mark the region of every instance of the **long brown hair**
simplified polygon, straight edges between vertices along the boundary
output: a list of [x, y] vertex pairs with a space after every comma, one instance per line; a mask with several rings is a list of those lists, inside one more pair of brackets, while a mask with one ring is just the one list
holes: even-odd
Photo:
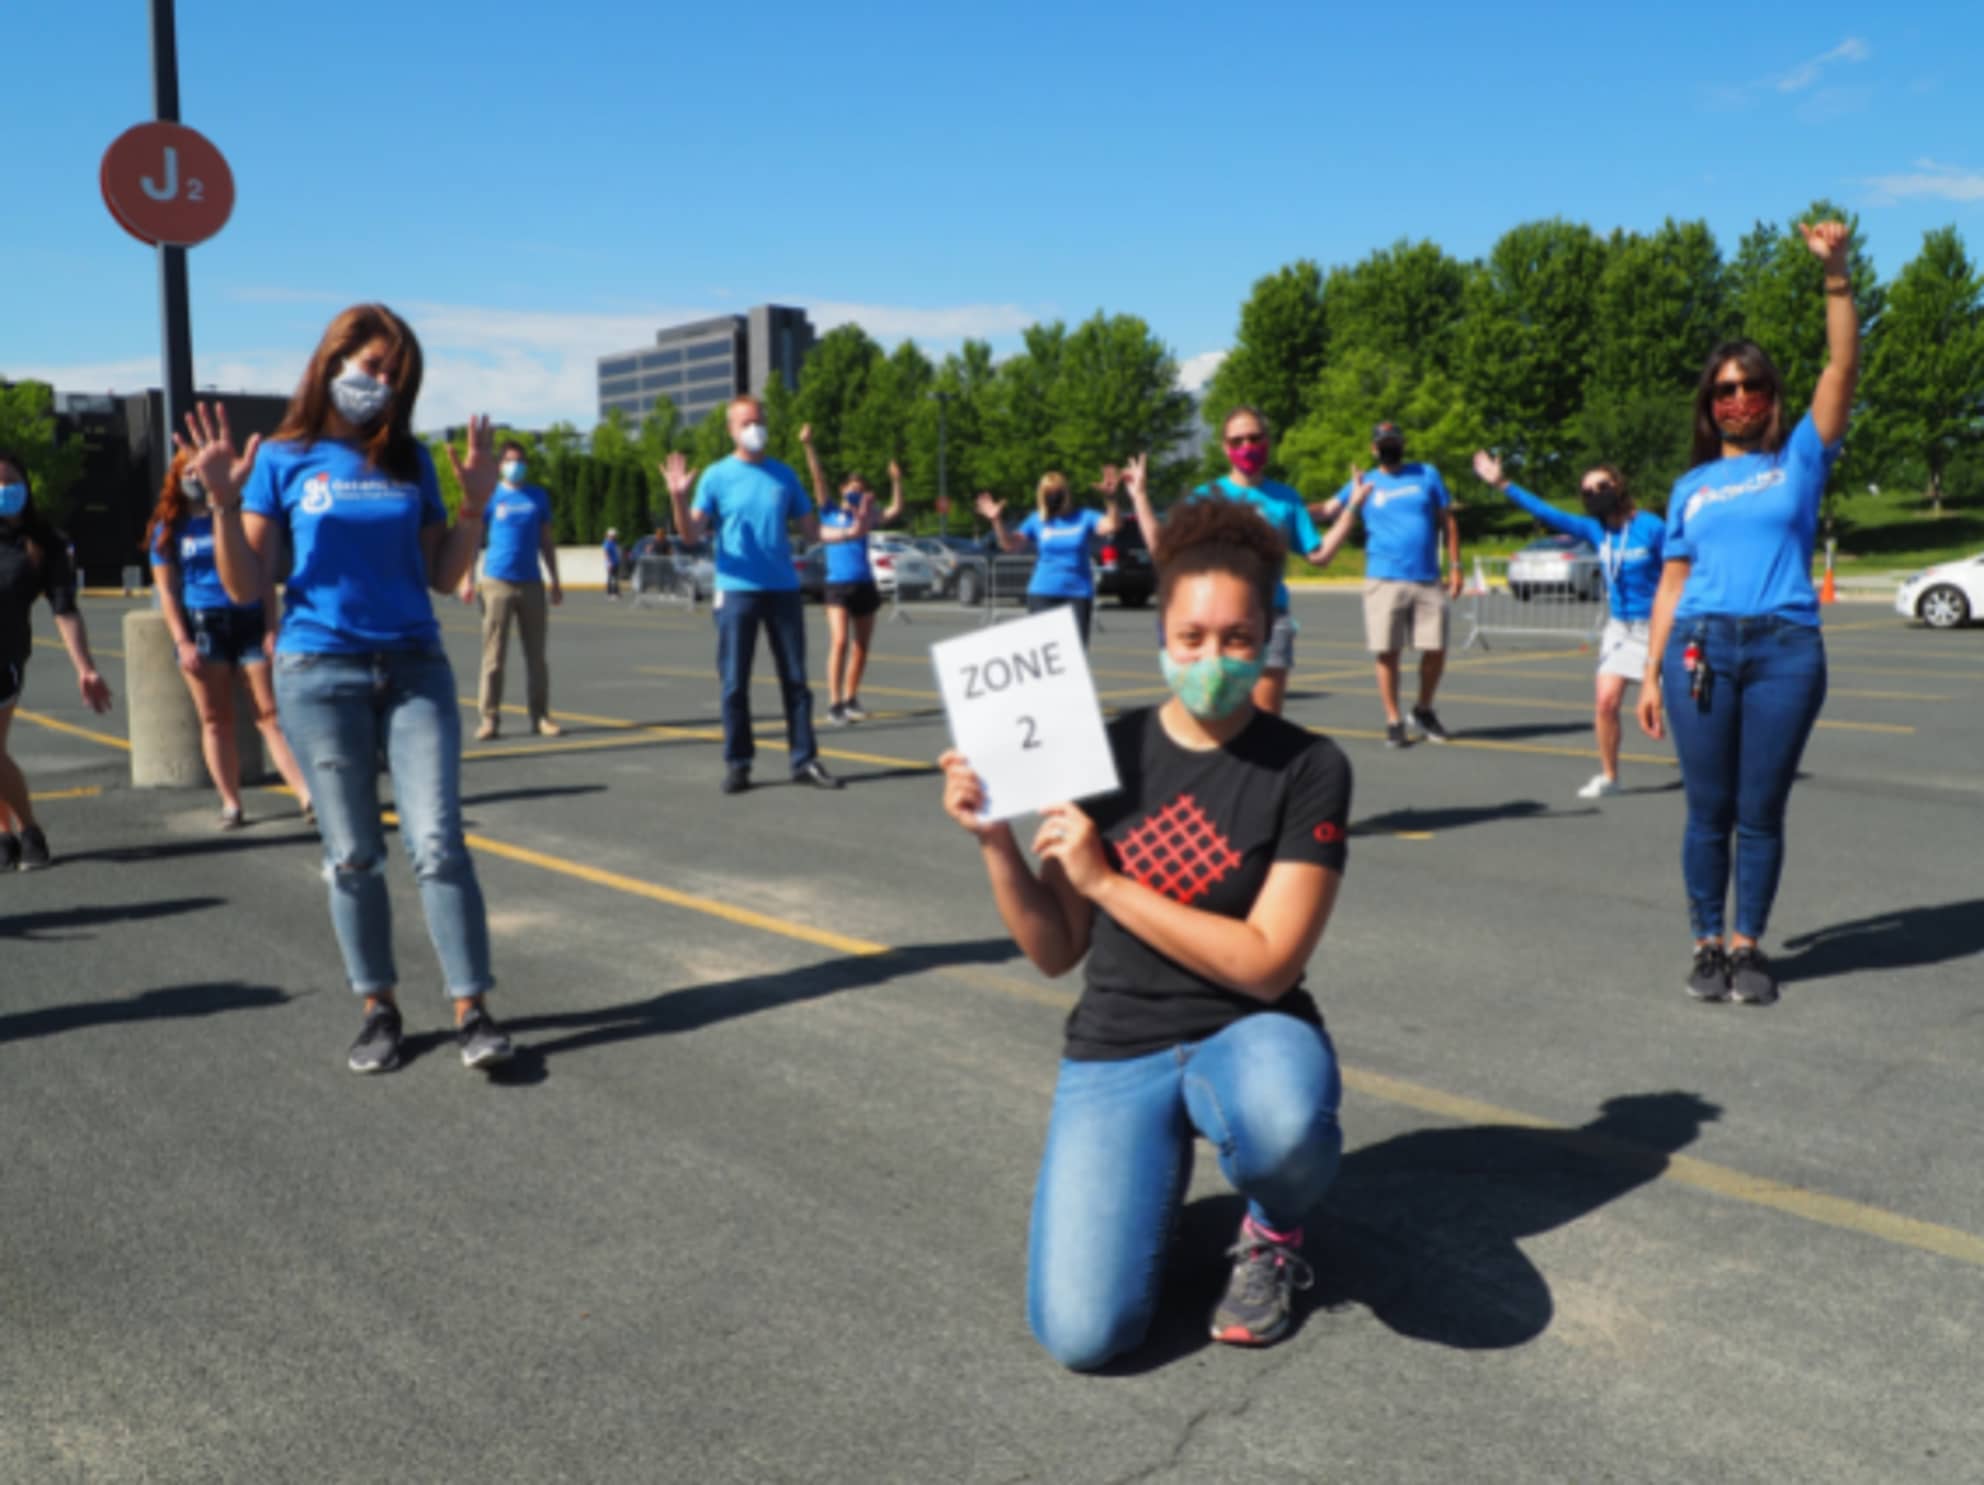
[[15, 451], [0, 449], [0, 463], [13, 467], [28, 492], [26, 505], [16, 520], [23, 532], [23, 544], [33, 567], [38, 571], [42, 568], [49, 552], [65, 552], [67, 543], [64, 535], [54, 527], [36, 506], [30, 472], [24, 459]]
[[141, 547], [151, 559], [156, 559], [155, 543], [163, 536], [167, 538], [182, 527], [190, 512], [190, 499], [184, 489], [184, 474], [190, 461], [186, 452], [182, 450], [176, 454], [168, 466], [158, 500], [141, 542]]
[[1783, 423], [1783, 378], [1766, 352], [1752, 340], [1736, 339], [1718, 344], [1704, 365], [1695, 397], [1690, 462], [1691, 468], [1722, 459], [1724, 439], [1713, 417], [1714, 385], [1723, 366], [1733, 360], [1739, 364], [1745, 377], [1767, 381], [1773, 410], [1762, 440], [1762, 451], [1775, 453], [1786, 439]]
[[369, 303], [350, 307], [332, 320], [305, 370], [273, 439], [307, 444], [322, 440], [334, 411], [329, 388], [345, 360], [375, 339], [385, 339], [391, 347], [386, 368], [394, 391], [386, 413], [369, 436], [361, 436], [368, 463], [403, 480], [419, 478], [418, 442], [410, 428], [425, 366], [419, 341], [408, 324], [383, 304]]

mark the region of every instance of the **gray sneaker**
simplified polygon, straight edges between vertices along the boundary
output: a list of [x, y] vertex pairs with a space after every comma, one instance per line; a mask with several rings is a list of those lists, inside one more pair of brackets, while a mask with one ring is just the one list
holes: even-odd
[[513, 1044], [487, 1012], [479, 1007], [469, 1013], [467, 1018], [457, 1029], [456, 1036], [464, 1066], [471, 1069], [486, 1069], [509, 1061], [514, 1055]]
[[1244, 1221], [1238, 1240], [1228, 1251], [1235, 1261], [1229, 1286], [1211, 1321], [1212, 1339], [1235, 1345], [1266, 1345], [1284, 1336], [1292, 1321], [1294, 1290], [1311, 1288], [1314, 1281], [1313, 1270], [1296, 1250], [1300, 1235], [1291, 1243], [1276, 1242], [1249, 1218]]
[[1754, 947], [1745, 947], [1734, 950], [1728, 957], [1728, 998], [1735, 1003], [1756, 1006], [1769, 1006], [1779, 999], [1778, 985], [1765, 955]]
[[1721, 1002], [1729, 997], [1729, 962], [1720, 944], [1709, 942], [1698, 945], [1695, 951], [1690, 974], [1685, 986], [1687, 993], [1696, 1000], [1707, 1002]]
[[363, 1074], [384, 1073], [395, 1069], [400, 1065], [403, 1028], [401, 1016], [394, 1005], [381, 1005], [367, 1015], [358, 1037], [353, 1043], [348, 1056], [348, 1065], [352, 1071]]

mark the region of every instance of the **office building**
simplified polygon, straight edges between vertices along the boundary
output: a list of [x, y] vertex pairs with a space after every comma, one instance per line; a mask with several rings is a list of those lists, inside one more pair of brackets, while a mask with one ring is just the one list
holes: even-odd
[[685, 423], [695, 423], [742, 392], [761, 395], [773, 373], [782, 376], [788, 387], [796, 389], [801, 368], [815, 341], [814, 329], [803, 309], [763, 304], [741, 315], [719, 316], [658, 330], [655, 345], [601, 357], [598, 363], [598, 407], [601, 420], [616, 409], [635, 425], [651, 411], [657, 397], [667, 395]]

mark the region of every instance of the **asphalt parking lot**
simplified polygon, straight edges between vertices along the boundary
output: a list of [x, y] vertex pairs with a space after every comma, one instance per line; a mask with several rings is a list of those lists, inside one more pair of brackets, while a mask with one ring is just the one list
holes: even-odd
[[[941, 816], [930, 764], [946, 738], [925, 648], [970, 619], [945, 606], [881, 628], [864, 698], [875, 719], [822, 737], [842, 794], [782, 786], [775, 687], [761, 655], [759, 790], [723, 798], [709, 616], [573, 596], [552, 619], [553, 699], [568, 736], [470, 744], [463, 791], [496, 942], [497, 1010], [525, 1052], [497, 1082], [461, 1069], [405, 861], [390, 870], [413, 1059], [395, 1076], [361, 1081], [342, 1065], [357, 1016], [338, 974], [314, 838], [279, 794], [251, 792], [248, 831], [219, 835], [210, 793], [130, 790], [121, 715], [87, 716], [57, 650], [40, 648], [13, 735], [60, 863], [0, 887], [0, 1480], [1077, 1481], [1975, 1481], [1984, 1444], [1974, 1377], [1984, 1330], [1984, 1178], [1977, 1160], [1977, 1070], [1984, 1057], [1984, 630], [1929, 634], [1870, 604], [1827, 609], [1832, 692], [1791, 805], [1789, 864], [1771, 936], [1785, 999], [1763, 1012], [1686, 1001], [1678, 777], [1668, 748], [1628, 731], [1625, 796], [1592, 804], [1573, 797], [1591, 771], [1591, 654], [1566, 644], [1458, 656], [1439, 701], [1456, 742], [1387, 753], [1352, 594], [1304, 591], [1291, 716], [1339, 738], [1356, 768], [1355, 840], [1343, 899], [1309, 975], [1347, 1067], [1345, 1170], [1311, 1233], [1317, 1301], [1291, 1340], [1258, 1354], [1211, 1347], [1203, 1327], [1239, 1208], [1203, 1158], [1171, 1272], [1168, 1319], [1144, 1355], [1106, 1377], [1065, 1375], [1032, 1345], [1022, 1313], [1026, 1214], [1071, 983], [1038, 978], [1004, 937], [970, 842]], [[1107, 706], [1159, 700], [1149, 617], [1105, 608], [1091, 658]], [[474, 696], [475, 617], [451, 603], [443, 616], [463, 698]], [[117, 599], [84, 605], [121, 702]]]

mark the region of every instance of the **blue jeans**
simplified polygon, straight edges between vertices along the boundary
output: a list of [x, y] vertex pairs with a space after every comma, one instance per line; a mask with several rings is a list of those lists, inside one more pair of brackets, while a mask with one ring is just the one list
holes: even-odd
[[275, 688], [281, 726], [311, 786], [322, 838], [332, 921], [351, 988], [359, 994], [380, 994], [397, 986], [389, 898], [384, 878], [386, 851], [377, 787], [377, 758], [383, 746], [392, 776], [400, 835], [411, 859], [428, 927], [450, 997], [479, 996], [493, 986], [485, 905], [463, 835], [459, 791], [460, 719], [453, 673], [444, 653], [437, 649], [355, 655], [277, 654]]
[[1166, 1249], [1189, 1180], [1195, 1134], [1214, 1145], [1224, 1175], [1247, 1199], [1255, 1221], [1279, 1231], [1299, 1226], [1321, 1199], [1337, 1172], [1342, 1142], [1337, 1116], [1341, 1090], [1334, 1050], [1326, 1033], [1291, 1016], [1266, 1011], [1248, 1016], [1206, 1040], [1123, 1061], [1062, 1061], [1033, 1207], [1029, 1262], [1028, 1321], [1036, 1338], [1062, 1365], [1089, 1370], [1136, 1347], [1147, 1334], [1156, 1308]]
[[756, 753], [752, 731], [749, 689], [759, 627], [764, 627], [781, 685], [790, 751], [790, 767], [795, 773], [816, 759], [817, 749], [812, 720], [812, 698], [806, 675], [803, 599], [798, 591], [727, 590], [719, 593], [714, 615], [717, 634], [725, 765], [748, 768]]
[[[1685, 785], [1688, 813], [1681, 857], [1693, 931], [1697, 939], [1721, 938], [1731, 872], [1731, 831], [1735, 836], [1735, 932], [1760, 940], [1765, 931], [1782, 872], [1784, 811], [1803, 751], [1824, 700], [1827, 684], [1824, 644], [1819, 628], [1770, 617], [1715, 617], [1677, 622], [1662, 662], [1663, 694]], [[1682, 654], [1689, 640], [1698, 636], [1712, 676], [1706, 710], [1691, 696]]]

